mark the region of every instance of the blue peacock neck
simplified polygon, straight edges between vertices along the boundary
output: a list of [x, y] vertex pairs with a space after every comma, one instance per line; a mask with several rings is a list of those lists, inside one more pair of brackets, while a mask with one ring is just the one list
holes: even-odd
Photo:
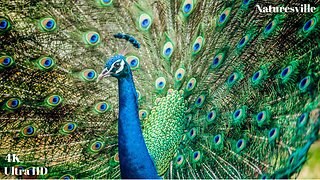
[[143, 137], [139, 118], [138, 113], [138, 106], [137, 95], [132, 76], [132, 74], [129, 69], [129, 74], [125, 77], [118, 78], [119, 102], [119, 109], [118, 132], [118, 142], [121, 176], [123, 178], [158, 178], [157, 172], [154, 164], [149, 154]]

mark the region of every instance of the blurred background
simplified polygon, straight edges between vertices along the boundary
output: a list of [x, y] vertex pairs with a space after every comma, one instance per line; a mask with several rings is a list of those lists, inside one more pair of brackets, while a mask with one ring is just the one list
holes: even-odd
[[313, 145], [312, 145], [309, 151], [308, 160], [302, 169], [298, 177], [298, 179], [320, 179], [320, 140]]

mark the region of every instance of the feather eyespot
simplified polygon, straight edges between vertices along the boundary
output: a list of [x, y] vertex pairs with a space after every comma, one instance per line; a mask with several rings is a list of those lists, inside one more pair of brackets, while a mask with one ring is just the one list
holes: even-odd
[[193, 47], [193, 53], [194, 55], [198, 53], [198, 51], [199, 53], [202, 47], [204, 42], [204, 38], [202, 36], [198, 36], [193, 44], [192, 49]]
[[185, 75], [185, 69], [183, 68], [179, 68], [175, 73], [175, 79], [176, 81], [180, 81], [183, 80], [183, 79]]
[[45, 102], [46, 102], [47, 105], [53, 107], [57, 106], [62, 102], [62, 98], [58, 95], [50, 95], [52, 96], [48, 96]]
[[131, 69], [134, 70], [138, 69], [140, 66], [140, 62], [138, 57], [134, 56], [128, 56], [126, 59], [126, 60], [128, 63]]
[[187, 82], [186, 87], [187, 92], [188, 91], [192, 91], [196, 86], [197, 82], [195, 78], [192, 78]]
[[54, 67], [55, 63], [53, 59], [50, 57], [41, 57], [43, 58], [39, 58], [37, 62], [38, 67], [42, 70], [50, 70]]
[[274, 22], [270, 22], [265, 28], [265, 32], [266, 32], [270, 31], [271, 27], [272, 29], [273, 23]]
[[237, 141], [236, 146], [236, 151], [239, 152], [243, 150], [246, 146], [246, 141], [243, 139], [241, 139]]
[[211, 111], [207, 114], [207, 120], [206, 118], [207, 122], [211, 123], [212, 122], [216, 119], [217, 115], [215, 110]]
[[163, 51], [162, 53], [163, 57], [167, 59], [170, 58], [173, 52], [173, 43], [169, 41], [165, 43], [163, 47]]
[[183, 166], [184, 162], [185, 162], [184, 157], [183, 155], [178, 155], [176, 158], [176, 162], [175, 160], [176, 166], [181, 167], [179, 166]]
[[268, 133], [268, 138], [269, 142], [273, 142], [279, 135], [279, 129], [277, 128], [272, 128]]
[[261, 177], [262, 180], [270, 179], [268, 178], [270, 177], [266, 174], [262, 174]]
[[201, 159], [202, 154], [201, 153], [200, 151], [195, 151], [194, 153], [193, 151], [192, 158], [193, 161], [191, 162], [195, 163], [200, 161]]
[[242, 1], [243, 5], [248, 5], [250, 2], [250, 0], [244, 0]]
[[258, 71], [253, 75], [252, 80], [253, 81], [255, 81], [259, 79], [262, 73], [261, 74], [261, 70], [259, 71]]
[[5, 108], [9, 110], [15, 110], [19, 108], [22, 104], [21, 100], [17, 98], [12, 98], [8, 100], [7, 100], [5, 104]]
[[34, 126], [30, 125], [27, 126], [23, 128], [22, 128], [21, 132], [23, 136], [27, 136], [26, 137], [35, 135], [36, 132], [36, 128]]
[[7, 28], [8, 24], [8, 21], [4, 19], [1, 19], [0, 26], [1, 31], [2, 30]]
[[312, 18], [305, 23], [303, 27], [303, 32], [306, 33], [307, 33], [314, 29], [317, 23], [318, 23], [318, 19], [315, 17]]
[[312, 77], [308, 76], [304, 78], [300, 81], [299, 86], [299, 90], [302, 91], [306, 91], [311, 83], [311, 78]]
[[0, 25], [0, 29], [3, 30], [7, 28], [9, 24], [7, 20], [2, 18], [1, 17]]
[[166, 84], [166, 81], [164, 77], [159, 77], [155, 82], [155, 86], [157, 90], [161, 90], [165, 88]]
[[228, 20], [231, 12], [231, 8], [226, 8], [220, 15], [217, 20], [217, 25], [220, 26], [224, 25]]
[[92, 152], [96, 153], [100, 151], [104, 148], [105, 143], [104, 145], [104, 142], [100, 141], [97, 141], [93, 142], [90, 146], [91, 153]]
[[60, 180], [71, 180], [75, 179], [75, 177], [69, 174], [65, 174], [67, 175], [62, 175], [64, 176], [60, 177]]
[[100, 35], [96, 32], [85, 32], [83, 36], [85, 44], [92, 46], [94, 46], [100, 43]]
[[304, 127], [307, 123], [309, 118], [309, 114], [308, 113], [304, 113], [300, 115], [297, 119], [297, 127], [299, 128]]
[[148, 116], [148, 112], [145, 110], [139, 110], [139, 117], [140, 119], [144, 119]]
[[188, 134], [190, 139], [194, 139], [197, 133], [197, 132], [196, 128], [192, 128], [189, 132]]
[[95, 70], [91, 69], [86, 69], [82, 71], [81, 74], [81, 78], [85, 81], [93, 81], [97, 78], [97, 74]]
[[151, 16], [150, 16], [147, 14], [141, 14], [139, 18], [139, 26], [141, 30], [148, 30], [150, 27], [152, 23], [152, 20]]
[[6, 32], [11, 29], [11, 23], [8, 19], [4, 17], [0, 17], [0, 34], [4, 33], [5, 32]]
[[98, 0], [99, 5], [101, 5], [103, 7], [110, 6], [111, 5], [113, 0]]
[[195, 106], [198, 108], [202, 107], [205, 101], [206, 97], [205, 95], [200, 95], [196, 100], [195, 102]]
[[56, 21], [52, 18], [44, 18], [40, 20], [40, 24], [41, 30], [45, 31], [46, 32], [50, 32], [55, 30], [56, 28]]
[[242, 117], [243, 110], [241, 109], [239, 109], [235, 111], [233, 115], [234, 119], [238, 119]]
[[213, 140], [214, 142], [214, 144], [218, 145], [222, 143], [222, 138], [221, 134], [217, 134], [219, 135], [214, 136]]
[[248, 42], [250, 39], [250, 35], [244, 35], [246, 36], [242, 37], [238, 43], [237, 48], [240, 49], [244, 47]]
[[192, 5], [190, 4], [185, 4], [184, 8], [183, 9], [183, 10], [185, 13], [189, 13], [192, 8]]
[[224, 58], [224, 53], [220, 53], [216, 55], [213, 59], [212, 63], [212, 67], [213, 69], [217, 68], [221, 65]]
[[263, 77], [264, 73], [262, 70], [258, 70], [260, 71], [255, 72], [252, 77], [251, 80], [251, 81], [253, 84], [254, 85], [259, 84], [261, 81]]
[[13, 65], [14, 63], [14, 61], [12, 57], [8, 56], [1, 56], [0, 59], [0, 70], [2, 66], [2, 68], [7, 68]]
[[280, 77], [284, 83], [285, 82], [288, 81], [289, 78], [293, 72], [293, 68], [291, 65], [287, 67], [282, 70], [280, 74]]
[[211, 143], [212, 147], [216, 150], [222, 150], [224, 145], [223, 146], [224, 140], [223, 135], [219, 134], [218, 134], [214, 136], [211, 141], [212, 141]]
[[270, 22], [266, 25], [266, 26], [264, 30], [264, 34], [267, 35], [271, 33], [271, 31], [272, 33], [275, 28], [277, 24], [277, 22], [278, 21], [274, 20]]
[[94, 108], [94, 111], [97, 113], [101, 114], [107, 112], [109, 109], [110, 111], [110, 106], [105, 102], [100, 102], [96, 104]]
[[266, 118], [266, 112], [264, 111], [260, 112], [259, 112], [256, 117], [256, 120], [259, 122], [264, 121]]
[[192, 12], [194, 8], [194, 4], [195, 5], [193, 0], [185, 0], [182, 6], [182, 11], [184, 15], [185, 16], [189, 16]]
[[76, 130], [77, 126], [77, 124], [73, 123], [67, 123], [63, 125], [62, 128], [63, 133], [67, 134], [71, 134], [72, 133]]
[[246, 107], [242, 107], [242, 108], [235, 110], [232, 115], [233, 124], [237, 125], [242, 124], [246, 117]]
[[270, 116], [270, 112], [268, 111], [262, 111], [258, 113], [255, 118], [258, 125], [260, 127], [269, 123], [268, 120], [269, 122]]
[[116, 153], [113, 158], [114, 161], [118, 163], [119, 161], [119, 155], [120, 154]]
[[230, 86], [234, 85], [236, 83], [239, 78], [239, 74], [236, 72], [233, 73], [228, 77], [227, 84]]

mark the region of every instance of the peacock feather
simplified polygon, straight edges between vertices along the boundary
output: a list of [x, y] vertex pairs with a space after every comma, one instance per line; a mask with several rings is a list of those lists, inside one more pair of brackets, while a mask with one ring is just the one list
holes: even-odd
[[[166, 0], [69, 0], [1, 0], [0, 5], [0, 166], [0, 178], [87, 179], [110, 178], [148, 178], [183, 179], [285, 178], [296, 177], [307, 160], [307, 153], [311, 145], [317, 140], [320, 126], [319, 114], [320, 38], [320, 3], [316, 1], [302, 1], [315, 8], [313, 12], [282, 12], [274, 13], [260, 12], [257, 7], [300, 7], [302, 2], [295, 0], [282, 1], [242, 0], [180, 0], [176, 1]], [[47, 167], [48, 173], [36, 174], [34, 167]], [[20, 162], [9, 162], [7, 154], [16, 154]], [[12, 167], [25, 173], [16, 175], [4, 170]]]

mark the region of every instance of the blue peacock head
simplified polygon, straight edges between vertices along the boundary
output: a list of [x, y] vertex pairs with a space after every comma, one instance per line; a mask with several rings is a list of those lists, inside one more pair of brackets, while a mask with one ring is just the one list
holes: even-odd
[[102, 71], [98, 78], [98, 80], [102, 80], [105, 76], [106, 77], [112, 76], [118, 78], [128, 77], [126, 76], [130, 75], [130, 67], [128, 63], [127, 63], [125, 59], [126, 59], [124, 55], [119, 54], [117, 55], [112, 57], [107, 60], [103, 70]]

